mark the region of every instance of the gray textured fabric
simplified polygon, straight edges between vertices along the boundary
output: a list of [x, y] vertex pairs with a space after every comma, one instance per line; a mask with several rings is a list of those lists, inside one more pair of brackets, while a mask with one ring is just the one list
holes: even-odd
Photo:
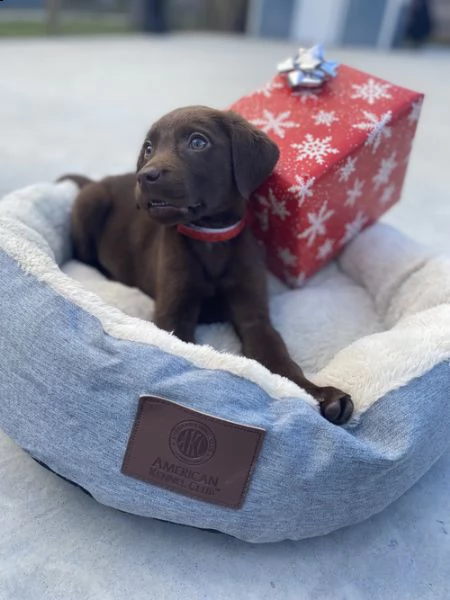
[[[305, 538], [326, 533], [369, 517], [400, 496], [439, 458], [448, 446], [450, 375], [450, 305], [440, 305], [450, 292], [450, 264], [427, 261], [412, 242], [403, 243], [399, 233], [390, 243], [390, 229], [377, 242], [390, 248], [390, 273], [385, 273], [389, 291], [393, 274], [411, 271], [411, 257], [421, 257], [396, 294], [373, 290], [376, 308], [386, 305], [385, 319], [400, 319], [393, 333], [378, 333], [361, 339], [361, 369], [369, 362], [371, 344], [379, 361], [370, 365], [369, 378], [382, 380], [359, 391], [360, 421], [350, 429], [331, 425], [307, 402], [305, 393], [277, 400], [269, 396], [264, 372], [256, 382], [241, 374], [228, 372], [220, 355], [206, 349], [207, 362], [200, 366], [182, 355], [186, 345], [164, 346], [172, 338], [148, 323], [135, 321], [99, 305], [95, 297], [79, 306], [82, 288], [76, 288], [58, 269], [53, 259], [65, 260], [68, 251], [67, 240], [69, 215], [75, 192], [71, 184], [33, 186], [0, 202], [0, 268], [4, 276], [0, 284], [2, 316], [0, 350], [0, 424], [4, 431], [35, 458], [88, 491], [101, 503], [132, 513], [224, 532], [247, 541], [263, 542]], [[155, 395], [227, 420], [262, 428], [267, 432], [242, 509], [233, 510], [202, 502], [122, 475], [121, 466], [141, 393]], [[353, 271], [368, 291], [385, 271], [384, 255], [371, 250], [372, 231], [367, 232], [343, 255], [342, 264], [355, 262]], [[425, 297], [421, 288], [430, 283], [429, 269], [441, 269], [440, 286]], [[391, 368], [376, 374], [386, 352], [390, 354]], [[148, 328], [148, 343], [138, 342], [132, 335]], [[411, 299], [400, 311], [402, 291], [410, 289]], [[356, 363], [348, 365], [349, 375], [358, 376]], [[120, 332], [128, 322], [130, 337]], [[414, 349], [402, 348], [412, 341], [419, 346]], [[375, 403], [366, 400], [373, 393]]]

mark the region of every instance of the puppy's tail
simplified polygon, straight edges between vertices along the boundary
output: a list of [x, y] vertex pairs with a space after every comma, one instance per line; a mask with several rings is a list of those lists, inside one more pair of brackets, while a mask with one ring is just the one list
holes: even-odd
[[72, 181], [77, 185], [80, 190], [94, 181], [84, 176], [75, 174], [67, 174], [57, 179], [57, 182], [67, 181], [68, 180]]

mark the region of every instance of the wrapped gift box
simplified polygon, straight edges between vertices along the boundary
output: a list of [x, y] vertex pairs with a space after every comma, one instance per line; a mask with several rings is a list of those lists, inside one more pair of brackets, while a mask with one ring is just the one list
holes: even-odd
[[296, 287], [332, 259], [364, 228], [371, 224], [399, 200], [424, 95], [403, 88], [341, 64], [337, 69], [335, 77], [328, 80], [319, 88], [291, 88], [285, 74], [279, 74], [262, 88], [239, 100], [230, 107], [267, 133], [279, 146], [281, 153], [280, 160], [273, 174], [251, 199], [249, 204], [250, 218], [255, 235], [265, 246], [269, 268], [292, 287]]

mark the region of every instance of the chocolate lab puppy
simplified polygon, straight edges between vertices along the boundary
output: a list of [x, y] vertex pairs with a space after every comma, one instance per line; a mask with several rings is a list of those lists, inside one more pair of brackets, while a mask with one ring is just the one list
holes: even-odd
[[318, 387], [306, 379], [301, 369], [290, 357], [283, 341], [270, 322], [265, 267], [261, 250], [245, 221], [247, 199], [271, 173], [279, 157], [279, 149], [267, 136], [236, 114], [198, 106], [178, 109], [166, 115], [153, 125], [146, 137], [137, 161], [137, 173], [109, 177], [97, 183], [72, 175], [81, 187], [72, 215], [72, 227], [75, 256], [82, 261], [96, 267], [113, 279], [130, 286], [136, 286], [155, 300], [155, 322], [158, 327], [173, 333], [186, 342], [194, 342], [196, 324], [225, 320], [232, 323], [242, 343], [243, 355], [258, 361], [271, 371], [290, 379], [313, 396], [319, 403], [322, 415], [333, 423], [342, 424], [350, 418], [354, 406], [348, 395], [332, 387]]

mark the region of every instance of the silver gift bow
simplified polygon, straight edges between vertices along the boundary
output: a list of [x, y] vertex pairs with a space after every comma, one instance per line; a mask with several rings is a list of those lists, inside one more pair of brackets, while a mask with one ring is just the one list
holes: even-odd
[[290, 88], [316, 88], [321, 86], [329, 79], [335, 77], [338, 64], [338, 62], [325, 60], [323, 47], [319, 44], [309, 49], [300, 48], [295, 56], [284, 61], [278, 65], [278, 71], [283, 74], [286, 74]]

